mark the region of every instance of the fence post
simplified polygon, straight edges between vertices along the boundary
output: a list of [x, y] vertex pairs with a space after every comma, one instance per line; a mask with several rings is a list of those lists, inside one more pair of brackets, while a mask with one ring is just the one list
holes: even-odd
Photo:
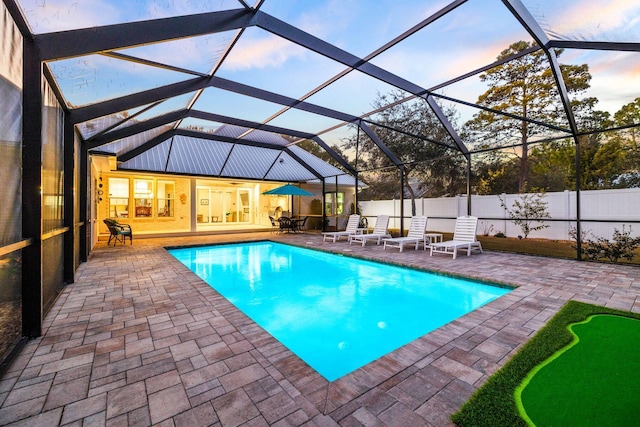
[[566, 197], [565, 209], [566, 207], [565, 217], [567, 221], [565, 223], [565, 235], [569, 237], [569, 231], [571, 226], [570, 221], [571, 211], [571, 207], [570, 194], [569, 190], [564, 190], [564, 193]]
[[[507, 209], [501, 206], [504, 220], [503, 219], [504, 231], [505, 236], [508, 236], [507, 231]], [[508, 206], [507, 196], [506, 193], [502, 193], [500, 197], [504, 202], [505, 206]]]

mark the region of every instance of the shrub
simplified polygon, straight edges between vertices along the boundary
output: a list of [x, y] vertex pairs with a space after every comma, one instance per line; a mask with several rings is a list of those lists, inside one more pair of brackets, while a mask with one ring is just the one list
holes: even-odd
[[[506, 202], [499, 196], [501, 206], [506, 210], [511, 222], [520, 227], [526, 240], [530, 232], [544, 229], [550, 227], [542, 222], [545, 218], [551, 218], [547, 210], [548, 203], [544, 199], [546, 195], [544, 192], [533, 193], [521, 194], [519, 199], [515, 200], [510, 210], [506, 205]], [[539, 225], [532, 225], [535, 223], [539, 223]]]
[[489, 236], [490, 233], [494, 230], [494, 226], [488, 222], [486, 221], [481, 221], [480, 224], [482, 230], [482, 234], [485, 236]]
[[[624, 224], [621, 231], [615, 227], [612, 240], [594, 235], [594, 240], [586, 238], [589, 232], [581, 232], [582, 242], [582, 252], [587, 258], [592, 260], [607, 259], [615, 264], [618, 260], [623, 259], [630, 261], [635, 257], [635, 252], [640, 246], [640, 237], [631, 237], [632, 228], [630, 225], [627, 230]], [[576, 228], [571, 228], [569, 234], [574, 241], [576, 240], [577, 232]], [[571, 246], [577, 250], [577, 244]]]

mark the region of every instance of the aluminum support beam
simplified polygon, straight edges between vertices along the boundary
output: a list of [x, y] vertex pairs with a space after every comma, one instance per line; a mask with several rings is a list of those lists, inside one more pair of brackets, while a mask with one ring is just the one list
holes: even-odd
[[[96, 137], [89, 138], [85, 143], [85, 147], [90, 150], [117, 140], [127, 138], [140, 133], [189, 117], [238, 126], [257, 129], [259, 127], [263, 131], [291, 136], [293, 137], [311, 139], [316, 135], [268, 125], [263, 125], [259, 123], [211, 113], [195, 110], [185, 110], [187, 109], [168, 113], [124, 128], [109, 132], [103, 133]], [[275, 145], [273, 147], [281, 148], [283, 146]], [[204, 132], [203, 135], [209, 135]]]
[[[558, 90], [569, 125], [571, 129], [576, 147], [576, 172], [577, 176], [576, 183], [576, 230], [577, 236], [581, 235], [581, 206], [580, 202], [581, 196], [580, 189], [580, 137], [578, 137], [578, 130], [568, 93], [554, 49], [548, 47], [550, 42], [545, 33], [520, 0], [503, 0], [503, 2], [540, 46], [542, 46], [547, 56]], [[580, 238], [578, 236], [577, 243], [578, 249], [577, 254], [578, 260], [581, 260], [581, 252], [580, 248], [581, 244]]]
[[191, 110], [188, 114], [189, 117], [227, 124], [258, 130], [264, 131], [277, 134], [281, 134], [293, 137], [307, 139], [312, 139], [315, 135], [310, 133], [297, 131], [295, 130], [260, 123], [242, 119], [235, 118], [218, 114], [197, 110]]
[[341, 156], [320, 138], [321, 137], [316, 136], [311, 139], [319, 145], [335, 160], [352, 175], [356, 175], [356, 170]]
[[119, 161], [125, 162], [145, 152], [162, 143], [176, 134], [177, 130], [171, 129], [155, 137], [141, 145], [127, 152], [121, 154], [117, 156]]
[[79, 220], [81, 224], [79, 232], [80, 236], [79, 242], [80, 246], [80, 262], [86, 262], [88, 258], [91, 247], [91, 239], [92, 219], [89, 214], [88, 193], [90, 174], [88, 174], [88, 151], [82, 147], [81, 143], [80, 146], [79, 160], [80, 164], [76, 165], [79, 169], [79, 188], [77, 189], [79, 193], [77, 199], [79, 203], [79, 209], [80, 215]]
[[467, 148], [460, 137], [454, 129], [452, 125], [442, 111], [435, 101], [431, 95], [424, 98], [440, 122], [445, 128], [454, 141], [459, 150], [466, 156], [464, 157], [469, 157], [469, 152]]
[[327, 108], [305, 102], [299, 100], [218, 77], [210, 78], [196, 78], [181, 82], [105, 101], [95, 104], [71, 110], [71, 119], [75, 124], [134, 108], [209, 87], [214, 87], [243, 95], [321, 115], [345, 122], [356, 122], [358, 117]]
[[77, 232], [76, 225], [75, 210], [78, 200], [75, 190], [75, 153], [74, 126], [68, 120], [65, 115], [63, 127], [64, 155], [63, 195], [65, 203], [63, 207], [64, 211], [64, 220], [63, 224], [68, 230], [64, 235], [64, 257], [63, 261], [64, 265], [63, 278], [66, 284], [74, 283], [75, 269], [75, 237]]
[[35, 35], [34, 39], [41, 53], [43, 61], [63, 59], [114, 50], [184, 38], [228, 31], [251, 26], [255, 11], [247, 9], [236, 9], [232, 10], [182, 16], [80, 29]]
[[185, 110], [171, 112], [145, 121], [135, 123], [129, 126], [106, 133], [90, 139], [84, 144], [86, 148], [90, 150], [109, 143], [151, 130], [184, 118], [188, 116], [188, 111]]
[[588, 41], [557, 40], [550, 40], [547, 44], [547, 48], [554, 48], [563, 49], [567, 48], [571, 49], [590, 50], [602, 50], [636, 52], [640, 52], [640, 43], [624, 42], [610, 42]]
[[365, 123], [360, 122], [359, 125], [360, 127], [367, 135], [383, 152], [390, 160], [395, 166], [404, 171], [404, 167], [402, 163], [392, 151], [382, 142], [374, 131]]
[[75, 124], [124, 111], [141, 106], [154, 103], [160, 101], [173, 97], [196, 91], [203, 88], [207, 87], [210, 80], [208, 77], [200, 77], [128, 95], [73, 109], [70, 111], [71, 121]]
[[22, 131], [23, 137], [22, 160], [22, 235], [24, 239], [30, 239], [33, 243], [22, 250], [22, 331], [24, 336], [34, 338], [41, 335], [41, 322], [43, 314], [42, 299], [43, 292], [42, 269], [42, 234], [43, 230], [42, 219], [42, 199], [41, 195], [42, 181], [42, 131], [43, 117], [42, 110], [43, 100], [42, 89], [43, 79], [41, 62], [35, 44], [24, 38], [23, 43], [24, 64], [23, 69], [23, 123]]
[[288, 147], [283, 150], [285, 152], [294, 159], [308, 171], [314, 175], [317, 179], [322, 180], [325, 178], [320, 174], [313, 168], [307, 163], [294, 153], [288, 148]]

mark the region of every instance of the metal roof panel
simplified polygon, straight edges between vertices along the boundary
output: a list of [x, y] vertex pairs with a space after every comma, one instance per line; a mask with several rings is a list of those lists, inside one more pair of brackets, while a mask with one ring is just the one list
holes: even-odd
[[207, 175], [218, 176], [233, 146], [232, 144], [228, 143], [178, 135], [174, 139], [173, 145], [170, 156], [167, 172], [181, 173], [199, 175]]
[[127, 169], [164, 172], [167, 162], [171, 142], [170, 138], [152, 148], [129, 160], [120, 164], [119, 168]]
[[228, 160], [221, 174], [222, 176], [251, 178], [258, 179], [262, 179], [265, 175], [278, 156], [279, 150], [236, 144], [231, 152]]

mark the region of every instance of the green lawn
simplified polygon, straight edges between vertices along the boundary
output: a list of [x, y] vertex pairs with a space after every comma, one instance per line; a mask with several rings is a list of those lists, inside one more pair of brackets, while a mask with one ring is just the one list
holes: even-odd
[[521, 417], [516, 403], [515, 390], [535, 367], [552, 356], [559, 350], [571, 343], [574, 337], [567, 327], [571, 324], [584, 321], [590, 316], [596, 314], [613, 314], [640, 319], [640, 314], [626, 312], [574, 301], [570, 301], [530, 340], [519, 351], [506, 365], [491, 377], [487, 381], [463, 406], [460, 411], [452, 416], [452, 420], [460, 427], [499, 427], [504, 426], [515, 427], [519, 426], [526, 427], [527, 423]]

